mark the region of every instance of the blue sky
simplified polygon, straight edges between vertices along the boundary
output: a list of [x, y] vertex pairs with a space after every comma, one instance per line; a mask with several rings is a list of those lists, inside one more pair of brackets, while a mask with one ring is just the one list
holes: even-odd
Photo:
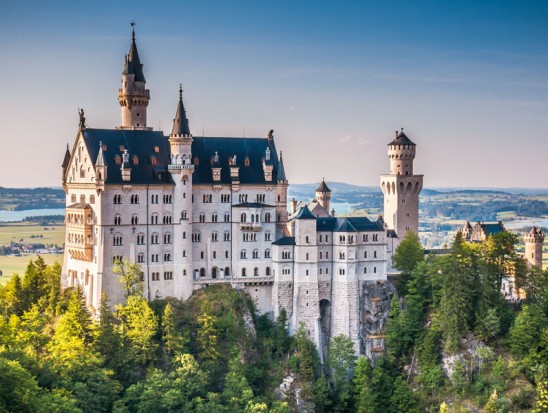
[[388, 172], [386, 145], [401, 126], [418, 145], [415, 172], [425, 174], [425, 186], [512, 187], [547, 187], [548, 142], [548, 1], [262, 1], [80, 2], [20, 2], [0, 0], [0, 143], [0, 186], [60, 186], [60, 165], [66, 143], [72, 143], [77, 131], [77, 107], [84, 107], [89, 126], [109, 129], [121, 123], [116, 93], [121, 77], [124, 54], [128, 51], [131, 32], [129, 22], [135, 18], [138, 47], [152, 98], [148, 110], [149, 125], [169, 132], [175, 111], [179, 82], [183, 83], [185, 103], [194, 136], [264, 136], [274, 128], [278, 148], [283, 150], [289, 182], [341, 181], [377, 186], [379, 174]]

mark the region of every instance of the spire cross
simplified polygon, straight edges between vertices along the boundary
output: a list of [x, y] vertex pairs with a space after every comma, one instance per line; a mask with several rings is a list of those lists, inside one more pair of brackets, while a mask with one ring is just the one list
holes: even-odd
[[130, 24], [132, 28], [132, 39], [135, 40], [135, 26], [136, 24], [134, 20], [133, 19], [130, 23]]

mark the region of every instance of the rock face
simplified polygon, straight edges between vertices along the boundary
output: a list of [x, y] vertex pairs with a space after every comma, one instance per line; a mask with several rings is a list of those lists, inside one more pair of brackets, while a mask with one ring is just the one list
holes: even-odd
[[366, 356], [374, 363], [385, 351], [385, 329], [386, 323], [390, 309], [390, 302], [396, 291], [395, 287], [388, 281], [371, 281], [362, 283], [360, 298], [360, 328], [361, 344], [360, 353]]

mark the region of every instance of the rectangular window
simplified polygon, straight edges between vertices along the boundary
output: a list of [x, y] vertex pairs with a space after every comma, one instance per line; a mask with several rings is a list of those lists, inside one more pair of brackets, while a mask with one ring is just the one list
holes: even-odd
[[72, 194], [71, 197], [71, 201], [72, 203], [76, 203], [76, 194]]
[[90, 195], [90, 204], [95, 204], [95, 195]]

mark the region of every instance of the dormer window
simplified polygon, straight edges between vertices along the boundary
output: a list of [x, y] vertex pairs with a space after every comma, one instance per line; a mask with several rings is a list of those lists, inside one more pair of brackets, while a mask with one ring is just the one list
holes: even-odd
[[156, 166], [157, 164], [157, 160], [155, 156], [153, 155], [151, 158], [151, 162], [152, 166]]
[[103, 144], [102, 146], [102, 150], [105, 151], [107, 150], [107, 145]]
[[249, 166], [250, 165], [250, 161], [249, 157], [246, 157], [244, 163], [245, 166]]
[[120, 152], [124, 152], [125, 148], [123, 145], [120, 145], [119, 148]]
[[194, 165], [199, 165], [199, 158], [196, 156], [194, 159]]
[[155, 146], [154, 148], [154, 152], [157, 153], [161, 152], [160, 151], [159, 146]]
[[139, 161], [137, 156], [135, 154], [132, 158], [133, 165], [136, 166], [139, 164]]
[[119, 155], [115, 155], [115, 163], [116, 165], [120, 165], [121, 163], [121, 157]]

